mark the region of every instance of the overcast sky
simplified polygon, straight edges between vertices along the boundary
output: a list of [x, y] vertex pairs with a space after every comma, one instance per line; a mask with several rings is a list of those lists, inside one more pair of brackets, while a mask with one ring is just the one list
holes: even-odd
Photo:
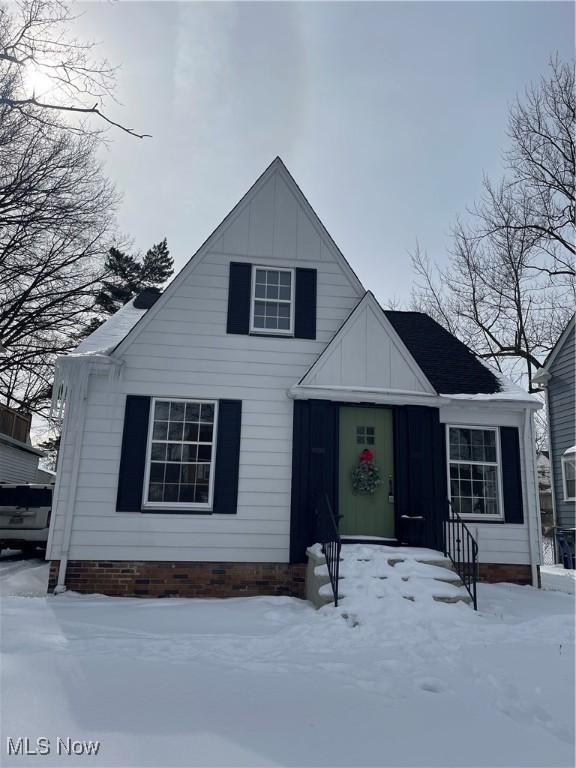
[[105, 158], [107, 171], [124, 195], [119, 217], [120, 228], [143, 250], [166, 235], [178, 269], [182, 266], [276, 155], [280, 155], [366, 287], [383, 300], [409, 298], [412, 277], [408, 254], [417, 239], [433, 257], [445, 258], [451, 222], [479, 193], [483, 172], [496, 176], [501, 172], [508, 105], [524, 86], [544, 73], [551, 54], [574, 55], [574, 4], [543, 2], [264, 3], [129, 3], [86, 4], [81, 33], [102, 42], [101, 52], [121, 66], [118, 96], [123, 105], [112, 110], [116, 119], [154, 136], [142, 141], [114, 132]]

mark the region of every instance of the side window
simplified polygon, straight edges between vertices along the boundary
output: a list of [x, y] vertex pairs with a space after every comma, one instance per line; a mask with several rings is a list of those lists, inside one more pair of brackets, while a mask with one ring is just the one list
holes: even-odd
[[243, 262], [229, 262], [228, 305], [226, 332], [230, 334], [251, 335], [267, 335], [281, 336], [303, 339], [316, 339], [317, 329], [317, 269], [301, 268], [274, 267]]
[[278, 333], [293, 335], [294, 331], [294, 274], [292, 269], [272, 269], [254, 266], [252, 277], [251, 322], [251, 330], [260, 333]]
[[576, 500], [576, 447], [570, 448], [561, 456], [562, 477], [563, 481], [564, 501], [572, 501]]
[[155, 399], [152, 404], [151, 421], [148, 440], [145, 486], [144, 491], [144, 506], [162, 507], [163, 505], [189, 507], [208, 508], [212, 505], [213, 487], [213, 469], [215, 453], [217, 405], [214, 401], [171, 400]]
[[502, 518], [501, 485], [498, 434], [497, 428], [452, 427], [448, 429], [449, 438], [448, 455], [449, 464], [450, 500], [455, 510], [464, 517], [483, 518]]

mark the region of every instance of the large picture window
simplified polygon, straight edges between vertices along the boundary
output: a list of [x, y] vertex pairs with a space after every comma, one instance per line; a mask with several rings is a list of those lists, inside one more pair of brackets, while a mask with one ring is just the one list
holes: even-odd
[[272, 269], [254, 266], [253, 270], [252, 283], [251, 331], [258, 333], [277, 333], [289, 335], [293, 334], [294, 318], [294, 272], [290, 269]]
[[499, 445], [497, 428], [487, 428], [448, 426], [448, 437], [449, 490], [451, 503], [456, 512], [464, 517], [483, 518], [502, 518]]
[[576, 500], [576, 446], [573, 446], [565, 451], [561, 458], [562, 475], [563, 483], [563, 489], [564, 501], [572, 501]]
[[212, 504], [217, 408], [217, 402], [211, 401], [153, 399], [148, 441], [147, 468], [145, 479], [144, 506], [163, 507], [210, 508]]

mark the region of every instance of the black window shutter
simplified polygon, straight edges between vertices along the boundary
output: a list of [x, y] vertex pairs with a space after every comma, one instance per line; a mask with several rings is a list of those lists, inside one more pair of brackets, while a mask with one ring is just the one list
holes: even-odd
[[150, 406], [150, 397], [127, 395], [126, 400], [119, 474], [116, 511], [141, 511], [148, 433]]
[[506, 523], [524, 523], [523, 511], [519, 432], [517, 427], [500, 427], [502, 485], [503, 489], [504, 519]]
[[231, 262], [229, 266], [229, 281], [227, 327], [227, 333], [248, 335], [250, 330], [251, 279], [252, 275], [252, 264]]
[[317, 273], [316, 269], [297, 268], [295, 282], [295, 330], [294, 334], [296, 338], [312, 339], [316, 339], [316, 317], [317, 295]]
[[217, 514], [235, 514], [237, 510], [240, 447], [242, 402], [238, 400], [220, 400], [218, 408], [218, 419], [213, 512]]

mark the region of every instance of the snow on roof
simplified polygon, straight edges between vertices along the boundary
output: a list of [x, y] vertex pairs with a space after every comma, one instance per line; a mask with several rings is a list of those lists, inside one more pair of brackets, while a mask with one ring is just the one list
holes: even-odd
[[576, 454], [576, 445], [568, 448], [564, 451], [563, 456], [567, 456]]
[[127, 335], [142, 316], [146, 313], [147, 309], [134, 307], [134, 299], [126, 304], [108, 319], [73, 350], [71, 354], [109, 354]]
[[499, 387], [499, 391], [491, 394], [480, 393], [476, 394], [445, 394], [441, 393], [441, 397], [452, 399], [460, 399], [482, 401], [513, 401], [530, 403], [539, 408], [543, 405], [542, 400], [536, 396], [528, 393], [527, 391], [513, 382], [491, 366], [483, 359], [477, 358], [478, 362], [491, 371], [498, 383]]

